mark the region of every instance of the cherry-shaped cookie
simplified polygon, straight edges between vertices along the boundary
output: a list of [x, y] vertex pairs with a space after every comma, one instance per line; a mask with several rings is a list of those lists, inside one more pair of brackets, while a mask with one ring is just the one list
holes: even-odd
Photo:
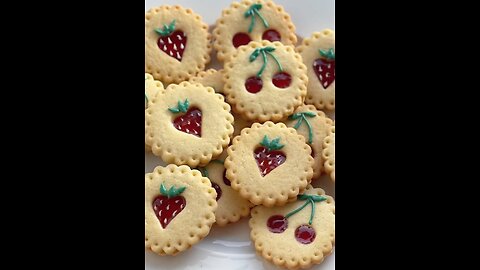
[[[155, 97], [157, 93], [164, 90], [163, 84], [161, 82], [154, 80], [153, 76], [151, 74], [145, 73], [145, 111], [149, 105]], [[145, 151], [149, 152], [151, 151], [151, 147], [145, 143]], [[146, 124], [145, 126], [145, 136], [146, 134]]]
[[298, 46], [296, 50], [300, 53], [305, 64], [308, 70], [308, 92], [304, 103], [313, 105], [318, 109], [335, 110], [335, 33], [331, 30], [327, 29], [320, 32], [313, 33], [311, 37], [305, 38], [300, 46]]
[[200, 16], [196, 14], [190, 9], [185, 9], [179, 5], [171, 6], [166, 5], [150, 9], [145, 15], [145, 72], [151, 73], [155, 79], [163, 81], [165, 83], [179, 83], [186, 80], [195, 75], [200, 71], [205, 69], [206, 64], [210, 63], [210, 56], [211, 46], [210, 44], [211, 36], [208, 32], [208, 25], [203, 22]]
[[212, 225], [215, 221], [215, 212], [217, 205], [215, 198], [217, 194], [211, 185], [209, 179], [204, 177], [196, 170], [192, 170], [187, 166], [178, 166], [171, 164], [166, 167], [156, 167], [153, 172], [145, 175], [145, 247], [160, 255], [174, 255], [189, 248], [209, 234]]
[[226, 177], [226, 171], [223, 160], [226, 156], [226, 150], [220, 157], [220, 159], [211, 161], [205, 168], [198, 168], [202, 173], [202, 175], [209, 178], [217, 193], [217, 197], [216, 198], [218, 205], [217, 209], [215, 213], [216, 219], [216, 224], [220, 226], [224, 226], [230, 223], [237, 222], [240, 218], [248, 216], [250, 213], [250, 209], [253, 205], [247, 200], [241, 197], [240, 194], [231, 188], [231, 182]]
[[319, 264], [323, 261], [325, 257], [331, 254], [335, 240], [335, 212], [334, 199], [326, 195], [322, 189], [309, 186], [305, 192], [298, 196], [298, 200], [290, 203], [284, 206], [270, 208], [262, 206], [257, 206], [251, 210], [252, 216], [249, 223], [251, 230], [251, 238], [258, 253], [262, 255], [265, 259], [279, 266], [289, 269], [308, 268], [315, 264]]
[[233, 111], [241, 115], [246, 119], [251, 121], [264, 122], [269, 120], [274, 121], [278, 121], [292, 114], [295, 109], [302, 104], [307, 92], [307, 85], [308, 79], [306, 73], [307, 69], [303, 63], [300, 55], [294, 51], [292, 47], [283, 45], [279, 42], [274, 42], [264, 41], [260, 43], [256, 42], [249, 43], [249, 45], [240, 47], [236, 54], [225, 64], [224, 79], [225, 83], [224, 90], [227, 100], [232, 106]]
[[296, 198], [298, 194], [303, 192], [312, 179], [313, 171], [313, 160], [310, 147], [305, 143], [305, 139], [292, 128], [288, 128], [282, 123], [275, 124], [269, 121], [263, 124], [254, 123], [251, 128], [245, 128], [241, 131], [241, 135], [234, 138], [232, 145], [227, 149], [228, 156], [225, 161], [226, 176], [234, 190], [238, 191], [241, 196], [256, 205], [264, 205], [270, 207], [276, 205], [283, 205], [288, 201]]
[[217, 51], [217, 58], [221, 61], [225, 61], [232, 57], [237, 48], [252, 41], [258, 42], [265, 40], [272, 42], [277, 41], [287, 45], [295, 45], [297, 41], [295, 33], [295, 28], [289, 16], [282, 7], [269, 0], [244, 0], [240, 2], [233, 2], [229, 8], [223, 10], [222, 15], [217, 21], [213, 34], [214, 38], [214, 46]]
[[329, 174], [331, 179], [335, 182], [335, 126], [332, 126], [329, 130], [328, 136], [325, 137], [323, 141], [323, 148], [324, 146], [323, 154], [323, 158], [325, 161], [325, 171]]
[[306, 141], [312, 149], [312, 157], [314, 158], [313, 173], [313, 179], [320, 177], [324, 161], [322, 157], [323, 145], [323, 140], [327, 135], [333, 123], [323, 112], [318, 110], [312, 105], [302, 105], [295, 110], [294, 114], [290, 115], [285, 121], [287, 126], [295, 128], [299, 134], [303, 135]]
[[165, 90], [160, 92], [146, 111], [147, 144], [152, 146], [152, 152], [166, 162], [181, 165], [188, 165], [192, 167], [207, 165], [213, 159], [219, 156], [228, 145], [233, 132], [233, 117], [230, 113], [230, 107], [224, 100], [223, 96], [214, 92], [213, 88], [187, 82], [183, 82], [179, 85], [171, 84]]

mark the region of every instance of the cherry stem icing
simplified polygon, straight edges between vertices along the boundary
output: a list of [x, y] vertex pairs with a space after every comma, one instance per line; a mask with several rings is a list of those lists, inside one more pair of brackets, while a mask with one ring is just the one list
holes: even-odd
[[267, 55], [271, 56], [277, 64], [279, 68], [280, 72], [283, 72], [283, 68], [282, 66], [276, 57], [272, 52], [276, 49], [272, 47], [265, 47], [261, 48], [256, 48], [252, 53], [249, 58], [250, 62], [252, 62], [256, 60], [261, 53], [263, 60], [263, 64], [260, 70], [257, 74], [257, 76], [259, 79], [262, 75], [267, 65], [268, 59], [267, 60]]
[[300, 207], [292, 211], [285, 215], [285, 219], [287, 219], [291, 216], [299, 212], [309, 204], [311, 204], [311, 215], [309, 221], [309, 225], [311, 225], [313, 221], [315, 210], [315, 202], [321, 202], [327, 200], [327, 198], [323, 196], [306, 194], [303, 194], [298, 196], [299, 201], [300, 200], [306, 200], [306, 202]]
[[175, 29], [175, 24], [176, 20], [175, 19], [168, 25], [164, 24], [163, 27], [163, 29], [157, 28], [154, 31], [161, 36], [169, 36]]
[[254, 4], [250, 6], [250, 7], [244, 14], [245, 18], [251, 17], [251, 22], [249, 26], [248, 33], [251, 33], [255, 24], [255, 15], [257, 15], [262, 21], [265, 28], [268, 28], [269, 26], [268, 22], [266, 20], [261, 14], [259, 11], [262, 7], [262, 5], [260, 4]]
[[188, 100], [189, 99], [184, 99], [186, 100], [182, 103], [181, 101], [178, 101], [177, 107], [172, 108], [168, 108], [169, 111], [176, 114], [176, 113], [183, 112], [183, 113], [187, 112], [188, 109], [190, 104]]
[[298, 120], [295, 126], [294, 125], [294, 129], [298, 129], [301, 125], [304, 120], [306, 124], [307, 124], [309, 136], [308, 142], [310, 145], [313, 141], [313, 132], [312, 127], [310, 123], [307, 118], [307, 117], [312, 118], [316, 116], [316, 114], [312, 112], [299, 112], [301, 113], [296, 113], [290, 116], [289, 117], [290, 120]]
[[335, 60], [335, 53], [333, 49], [333, 48], [328, 49], [330, 50], [324, 50], [320, 49], [319, 52], [321, 56], [322, 57], [328, 60]]
[[181, 194], [187, 188], [185, 187], [179, 187], [177, 190], [173, 184], [170, 189], [167, 190], [167, 189], [162, 182], [160, 187], [160, 191], [161, 195], [166, 196], [169, 198], [175, 197]]

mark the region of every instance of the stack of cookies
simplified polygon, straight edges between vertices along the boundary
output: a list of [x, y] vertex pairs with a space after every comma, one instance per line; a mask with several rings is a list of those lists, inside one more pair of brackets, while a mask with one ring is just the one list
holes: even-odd
[[[319, 188], [310, 184], [325, 173], [335, 182], [335, 124], [325, 113], [335, 110], [335, 36], [332, 30], [316, 32], [298, 44], [295, 27], [286, 11], [280, 6], [269, 0], [244, 0], [224, 9], [211, 32], [198, 14], [181, 6], [163, 6], [151, 9], [145, 15], [145, 150], [150, 151], [170, 165], [156, 168], [153, 172], [145, 175], [145, 247], [161, 255], [174, 255], [187, 249], [208, 235], [213, 225], [225, 226], [250, 216], [251, 238], [258, 253], [272, 263], [289, 269], [306, 268], [322, 262], [332, 251], [335, 239], [335, 212], [334, 199]], [[212, 48], [224, 69], [206, 69], [211, 59]]]

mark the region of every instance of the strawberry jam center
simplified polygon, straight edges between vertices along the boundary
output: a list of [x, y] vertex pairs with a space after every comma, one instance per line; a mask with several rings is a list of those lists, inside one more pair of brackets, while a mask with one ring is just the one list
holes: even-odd
[[230, 186], [231, 186], [231, 181], [227, 179], [226, 174], [226, 170], [224, 170], [223, 179], [223, 180], [225, 184], [225, 185]]
[[156, 197], [153, 203], [153, 209], [155, 214], [159, 220], [161, 224], [162, 228], [166, 228], [169, 223], [184, 209], [186, 205], [186, 199], [182, 196], [177, 196], [170, 198], [161, 195]]
[[246, 80], [245, 85], [246, 90], [251, 93], [257, 93], [262, 89], [263, 85], [263, 81], [259, 78], [255, 76], [251, 76], [253, 77], [250, 77]]
[[272, 29], [265, 31], [262, 36], [263, 41], [264, 40], [267, 40], [272, 42], [276, 41], [280, 41], [281, 39], [281, 35], [275, 30]]
[[277, 233], [281, 233], [285, 231], [287, 229], [288, 225], [288, 221], [284, 216], [278, 215], [273, 215], [275, 216], [271, 216], [267, 221], [267, 226], [270, 232]]
[[324, 89], [326, 89], [334, 82], [335, 78], [335, 60], [328, 60], [320, 58], [315, 60], [313, 64], [313, 68], [316, 74]]
[[297, 241], [303, 244], [308, 244], [312, 243], [315, 239], [316, 235], [315, 231], [311, 226], [307, 225], [300, 225], [295, 231], [295, 237]]
[[167, 36], [160, 36], [157, 42], [157, 44], [161, 50], [167, 54], [168, 55], [180, 61], [182, 60], [183, 55], [185, 48], [187, 40], [187, 38], [184, 32], [178, 30]]
[[222, 191], [219, 185], [214, 182], [211, 182], [212, 187], [214, 188], [217, 194], [216, 199], [217, 202], [220, 198], [222, 194]]
[[290, 86], [291, 82], [291, 77], [288, 73], [284, 72], [279, 72], [281, 73], [277, 73], [273, 76], [272, 81], [275, 86], [279, 88], [286, 88]]
[[236, 33], [233, 38], [232, 41], [233, 44], [235, 48], [237, 48], [243, 45], [247, 45], [251, 40], [248, 34], [244, 33]]
[[185, 114], [178, 117], [174, 120], [173, 124], [176, 129], [186, 133], [200, 137], [201, 137], [201, 125], [202, 113], [199, 108], [194, 107], [190, 109], [185, 113]]
[[286, 161], [286, 157], [284, 153], [280, 151], [275, 150], [271, 151], [266, 148], [262, 146], [255, 149], [254, 154], [257, 164], [263, 177], [282, 164]]

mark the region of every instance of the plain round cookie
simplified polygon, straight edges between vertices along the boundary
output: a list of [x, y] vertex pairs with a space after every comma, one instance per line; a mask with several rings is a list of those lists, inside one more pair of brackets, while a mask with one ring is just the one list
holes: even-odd
[[[295, 128], [298, 124], [297, 132], [303, 136], [312, 149], [312, 154], [314, 159], [313, 172], [313, 180], [320, 176], [323, 169], [323, 142], [334, 122], [326, 116], [324, 112], [318, 110], [312, 105], [302, 105], [295, 110], [294, 114], [289, 117], [285, 122], [288, 127]], [[310, 136], [309, 126], [311, 129], [311, 143], [309, 142]]]
[[284, 215], [302, 206], [306, 202], [301, 200], [293, 202], [281, 207], [268, 208], [263, 206], [258, 206], [252, 209], [249, 224], [251, 231], [250, 235], [258, 254], [278, 266], [290, 269], [309, 268], [315, 264], [319, 264], [332, 252], [335, 241], [335, 207], [333, 198], [326, 195], [323, 189], [310, 187], [304, 193], [318, 195], [325, 197], [326, 201], [315, 203], [315, 214], [311, 225], [314, 229], [316, 234], [315, 240], [309, 244], [304, 244], [300, 243], [295, 239], [294, 232], [297, 227], [308, 223], [311, 213], [311, 206], [304, 207], [304, 209], [288, 218], [288, 227], [283, 233], [274, 233], [270, 232], [266, 225], [269, 218], [275, 215]]
[[[219, 156], [228, 145], [233, 132], [233, 117], [230, 113], [230, 107], [224, 100], [223, 96], [214, 92], [213, 88], [204, 86], [200, 84], [192, 84], [188, 82], [184, 82], [178, 85], [174, 84], [169, 85], [165, 90], [157, 94], [151, 105], [146, 111], [147, 138], [146, 139], [147, 144], [152, 146], [152, 152], [166, 162], [181, 165], [188, 165], [192, 167], [207, 165], [212, 160]], [[175, 118], [182, 115], [181, 113], [174, 113], [169, 110], [173, 108], [179, 103], [187, 100], [191, 108], [196, 107], [202, 112], [201, 137], [186, 133], [176, 129], [173, 124]]]
[[335, 110], [335, 80], [325, 89], [322, 85], [313, 68], [314, 61], [320, 57], [319, 50], [327, 50], [335, 48], [335, 32], [329, 29], [327, 29], [320, 32], [313, 33], [312, 36], [303, 40], [301, 45], [295, 49], [301, 54], [303, 60], [308, 70], [307, 72], [308, 76], [308, 92], [305, 101], [306, 104], [311, 104], [320, 110], [324, 109], [331, 110]]
[[[145, 15], [145, 72], [151, 73], [155, 79], [159, 80], [167, 84], [172, 83], [179, 83], [186, 80], [195, 75], [200, 71], [205, 69], [205, 66], [210, 62], [211, 42], [211, 36], [208, 30], [208, 25], [202, 21], [201, 17], [190, 9], [186, 9], [178, 5], [171, 6], [166, 5], [150, 9]], [[180, 61], [176, 58], [169, 55], [159, 48], [158, 41], [160, 36], [156, 30], [170, 25], [174, 21], [174, 31], [179, 30], [183, 31], [186, 37], [186, 43], [184, 47], [183, 55]], [[182, 39], [181, 35], [178, 39]]]
[[212, 87], [215, 91], [217, 93], [223, 94], [223, 89], [224, 85], [223, 78], [223, 69], [219, 70], [211, 69], [207, 69], [209, 70], [199, 72], [195, 77], [190, 78], [189, 82], [194, 83], [199, 83], [205, 86], [207, 86]]
[[[224, 81], [225, 82], [224, 91], [228, 103], [232, 105], [232, 110], [236, 113], [241, 114], [246, 120], [259, 122], [272, 121], [279, 121], [292, 114], [295, 109], [302, 104], [307, 93], [307, 88], [308, 78], [306, 74], [307, 69], [303, 63], [300, 55], [294, 51], [292, 47], [283, 45], [279, 42], [262, 41], [261, 43], [257, 42], [251, 42], [247, 45], [241, 46], [235, 55], [225, 64]], [[260, 77], [263, 83], [262, 89], [256, 93], [251, 93], [246, 90], [245, 83], [247, 79], [258, 74], [264, 64], [262, 56], [258, 56], [256, 60], [250, 61], [251, 55], [258, 49], [266, 48], [267, 46], [275, 49], [272, 53], [281, 65], [284, 72], [288, 73], [291, 77], [291, 82], [289, 86], [285, 88], [279, 88], [274, 85], [272, 81], [272, 77], [279, 72], [279, 67], [274, 59], [268, 55], [267, 59], [267, 63]]]
[[[160, 255], [174, 255], [189, 248], [209, 234], [212, 225], [215, 221], [215, 217], [214, 213], [217, 207], [215, 189], [212, 188], [210, 182], [207, 178], [201, 176], [200, 172], [191, 169], [187, 166], [178, 166], [171, 164], [166, 167], [156, 167], [153, 172], [145, 175], [145, 247]], [[177, 188], [185, 187], [185, 190], [180, 194], [186, 201], [185, 208], [176, 215], [164, 229], [156, 215], [153, 207], [153, 203], [156, 197], [161, 195], [160, 189], [162, 185], [168, 189], [172, 187]]]
[[323, 157], [325, 161], [324, 165], [325, 169], [325, 171], [329, 174], [331, 179], [335, 182], [335, 126], [332, 126], [327, 137], [326, 136], [323, 142], [324, 149], [323, 152]]
[[[311, 149], [305, 142], [304, 138], [300, 135], [292, 128], [288, 128], [285, 124], [281, 123], [275, 124], [269, 121], [263, 124], [254, 123], [251, 128], [246, 128], [241, 131], [241, 135], [234, 138], [232, 144], [227, 150], [228, 156], [225, 161], [226, 175], [231, 182], [232, 188], [241, 194], [241, 196], [256, 205], [263, 205], [270, 207], [277, 205], [284, 205], [287, 201], [295, 198], [298, 194], [303, 192], [312, 179], [313, 171], [312, 167], [314, 159], [311, 156]], [[264, 176], [263, 177], [254, 156], [255, 149], [260, 145], [266, 135], [271, 141], [276, 140], [284, 146], [280, 150], [285, 154], [286, 158], [285, 162]]]
[[[145, 73], [145, 111], [149, 105], [158, 92], [159, 92], [165, 89], [162, 83], [158, 81], [154, 80], [153, 76], [151, 74]], [[151, 147], [145, 143], [145, 151], [147, 152], [151, 152]], [[145, 138], [146, 136], [146, 124], [145, 126]]]
[[275, 29], [281, 36], [280, 42], [284, 44], [294, 46], [297, 42], [297, 38], [295, 32], [295, 27], [291, 20], [290, 15], [286, 13], [282, 6], [278, 5], [271, 1], [267, 0], [244, 0], [240, 2], [233, 2], [229, 8], [223, 10], [221, 17], [217, 20], [216, 25], [213, 31], [214, 43], [214, 47], [217, 52], [217, 59], [220, 61], [225, 61], [230, 59], [237, 49], [233, 46], [232, 39], [236, 33], [243, 33], [248, 34], [251, 40], [258, 42], [262, 41], [262, 35], [267, 29], [262, 23], [261, 19], [256, 16], [255, 20], [255, 24], [251, 33], [248, 32], [251, 22], [251, 17], [246, 18], [245, 14], [250, 7], [254, 4], [261, 4], [262, 6], [259, 11], [269, 25], [269, 29]]

